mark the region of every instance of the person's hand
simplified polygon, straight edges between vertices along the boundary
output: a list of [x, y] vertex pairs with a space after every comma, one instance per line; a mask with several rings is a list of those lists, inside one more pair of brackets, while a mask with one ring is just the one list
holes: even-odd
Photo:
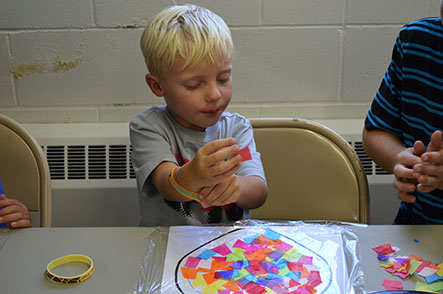
[[398, 198], [402, 201], [409, 203], [412, 203], [416, 201], [416, 197], [409, 194], [415, 191], [417, 182], [416, 177], [414, 174], [413, 166], [422, 163], [421, 155], [425, 152], [425, 148], [424, 144], [420, 141], [416, 141], [413, 147], [404, 149], [403, 151], [397, 154], [396, 159], [396, 163], [394, 167], [394, 173], [395, 177], [394, 186], [398, 191]]
[[0, 211], [0, 223], [8, 223], [11, 228], [21, 228], [32, 227], [30, 215], [28, 208], [24, 204], [19, 201], [15, 199], [8, 199], [4, 194], [0, 194], [0, 207], [4, 207]]
[[218, 183], [214, 186], [210, 187], [206, 187], [201, 190], [199, 194], [201, 200], [201, 205], [205, 208], [213, 206], [221, 206], [232, 203], [236, 202], [240, 194], [239, 190], [239, 186], [236, 175], [233, 175], [228, 178]]
[[443, 152], [442, 131], [435, 131], [431, 136], [430, 142], [427, 148], [426, 152], [421, 155], [422, 163], [415, 164], [413, 168], [418, 183], [417, 190], [421, 192], [430, 192], [436, 189], [443, 189]]
[[199, 191], [204, 187], [210, 187], [214, 186], [222, 181], [229, 179], [240, 168], [241, 156], [238, 154], [240, 150], [234, 138], [229, 138], [227, 139], [221, 139], [210, 142], [198, 150], [194, 158], [187, 164], [183, 168], [187, 169], [188, 176], [187, 177], [195, 183], [191, 186], [196, 187], [195, 191]]

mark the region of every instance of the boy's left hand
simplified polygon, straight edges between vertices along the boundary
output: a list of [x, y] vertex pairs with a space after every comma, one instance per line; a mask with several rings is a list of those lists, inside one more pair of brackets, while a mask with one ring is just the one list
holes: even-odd
[[423, 163], [414, 165], [413, 169], [418, 183], [417, 188], [418, 191], [427, 193], [432, 191], [436, 189], [443, 189], [443, 152], [442, 131], [435, 131], [432, 135], [428, 146], [426, 152], [421, 155]]
[[4, 194], [0, 194], [0, 207], [3, 207], [0, 210], [0, 223], [8, 223], [11, 228], [21, 228], [32, 227], [30, 215], [28, 208], [24, 204], [19, 201], [15, 199], [8, 199]]
[[232, 203], [236, 202], [238, 199], [240, 194], [239, 191], [239, 186], [236, 175], [233, 175], [228, 178], [222, 181], [211, 187], [205, 187], [200, 191], [199, 196], [201, 200], [201, 205], [205, 208], [213, 206], [221, 206]]

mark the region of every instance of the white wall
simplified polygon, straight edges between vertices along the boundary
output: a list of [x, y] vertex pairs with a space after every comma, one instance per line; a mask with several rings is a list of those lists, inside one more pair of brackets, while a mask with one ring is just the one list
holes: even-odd
[[[191, 2], [207, 7], [223, 17], [231, 27], [236, 49], [234, 64], [234, 97], [229, 109], [249, 117], [300, 117], [313, 119], [354, 118], [363, 119], [389, 61], [395, 37], [403, 24], [419, 18], [438, 15], [439, 0], [201, 0]], [[145, 66], [138, 45], [139, 38], [148, 19], [165, 6], [189, 1], [153, 0], [0, 0], [0, 111], [24, 123], [127, 122], [138, 112], [162, 100], [150, 94], [144, 83]]]

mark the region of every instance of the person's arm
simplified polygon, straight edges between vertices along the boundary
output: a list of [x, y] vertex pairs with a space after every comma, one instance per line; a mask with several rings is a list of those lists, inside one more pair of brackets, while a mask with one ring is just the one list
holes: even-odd
[[268, 192], [267, 185], [263, 179], [257, 176], [250, 176], [246, 177], [237, 175], [234, 175], [229, 178], [219, 183], [212, 187], [205, 187], [200, 193], [200, 197], [202, 200], [202, 207], [220, 206], [232, 203], [236, 203], [240, 207], [244, 209], [254, 209], [259, 207], [264, 204]]
[[390, 133], [376, 129], [372, 130], [367, 130], [365, 127], [363, 130], [363, 146], [366, 152], [372, 160], [385, 170], [390, 173], [394, 173], [394, 168], [397, 162], [396, 158], [398, 154], [406, 149], [406, 148], [398, 137]]
[[413, 196], [408, 193], [415, 191], [416, 177], [413, 170], [413, 166], [422, 162], [420, 156], [425, 151], [423, 143], [420, 141], [415, 142], [414, 147], [406, 148], [398, 137], [387, 132], [375, 129], [371, 130], [363, 129], [363, 146], [367, 154], [382, 168], [389, 172], [394, 173], [395, 177], [394, 186], [398, 191], [398, 196], [400, 200], [407, 202], [413, 202], [417, 199]]
[[[174, 179], [176, 183], [188, 190], [198, 193], [205, 187], [213, 187], [219, 183], [230, 179], [240, 167], [241, 156], [238, 153], [240, 149], [236, 144], [236, 140], [232, 138], [216, 140], [207, 144], [198, 150], [194, 158], [185, 165], [174, 171]], [[163, 162], [151, 173], [152, 181], [157, 190], [162, 194], [164, 198], [170, 201], [189, 201], [190, 199], [181, 195], [177, 190], [172, 187], [169, 181], [169, 175], [176, 164], [171, 162]]]
[[240, 195], [236, 203], [240, 207], [244, 209], [254, 209], [259, 207], [265, 203], [268, 193], [268, 189], [267, 185], [263, 179], [257, 176], [253, 176], [245, 177], [237, 176], [239, 185]]
[[23, 228], [32, 227], [32, 225], [29, 211], [26, 205], [15, 199], [8, 199], [4, 194], [0, 194], [0, 207], [3, 207], [0, 210], [0, 223], [8, 223], [11, 228]]

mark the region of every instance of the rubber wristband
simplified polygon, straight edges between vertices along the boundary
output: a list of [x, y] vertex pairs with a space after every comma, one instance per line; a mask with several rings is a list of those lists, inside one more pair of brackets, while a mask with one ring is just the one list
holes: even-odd
[[[48, 279], [54, 282], [58, 283], [67, 284], [78, 283], [83, 281], [87, 279], [93, 274], [94, 270], [94, 266], [93, 262], [91, 258], [85, 255], [75, 254], [71, 254], [73, 255], [68, 255], [57, 258], [48, 263], [46, 271], [46, 275]], [[82, 262], [88, 264], [89, 268], [83, 273], [75, 276], [61, 276], [53, 273], [52, 270], [55, 268], [68, 263], [72, 263], [73, 262]]]
[[188, 198], [196, 201], [199, 202], [201, 201], [197, 193], [191, 191], [183, 187], [176, 182], [174, 178], [174, 171], [179, 168], [181, 167], [177, 166], [173, 168], [169, 175], [169, 181], [172, 187], [180, 194]]

